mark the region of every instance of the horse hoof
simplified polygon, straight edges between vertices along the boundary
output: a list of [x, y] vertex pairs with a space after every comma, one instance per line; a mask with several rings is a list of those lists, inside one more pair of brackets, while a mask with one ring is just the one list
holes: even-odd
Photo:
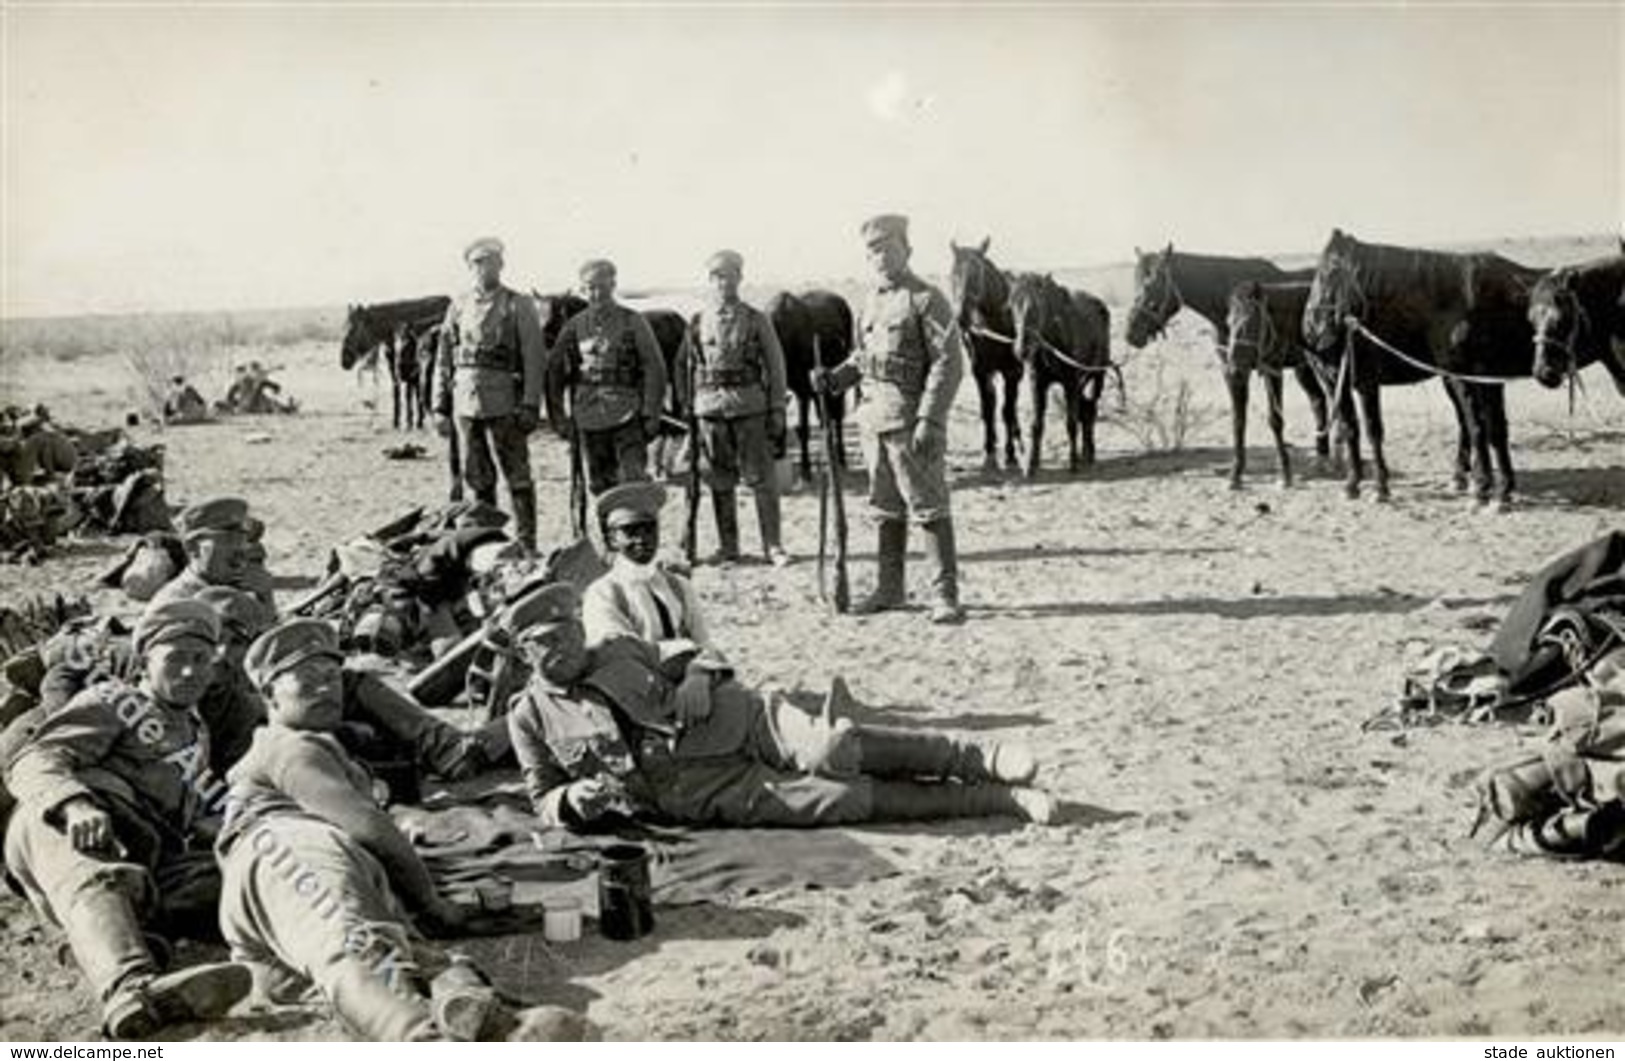
[[1464, 476], [1456, 476], [1452, 478], [1452, 486], [1456, 492], [1462, 494], [1466, 493], [1469, 487], [1469, 480]]
[[1232, 492], [1239, 492], [1243, 490], [1244, 486], [1243, 480], [1239, 477], [1232, 477], [1228, 480], [1227, 487]]
[[1373, 495], [1371, 500], [1374, 505], [1385, 505], [1391, 503], [1391, 494], [1385, 489], [1379, 488]]
[[1359, 485], [1353, 484], [1349, 484], [1344, 487], [1344, 492], [1347, 499], [1352, 500], [1358, 500], [1361, 493], [1361, 489]]
[[1497, 514], [1505, 514], [1514, 510], [1516, 506], [1513, 498], [1509, 497], [1500, 497], [1494, 502], [1493, 511]]
[[1293, 485], [1293, 481], [1291, 477], [1282, 477], [1277, 482], [1278, 489], [1284, 492], [1292, 489]]
[[1005, 469], [1014, 471], [1021, 469], [1021, 463], [1018, 457], [1012, 456], [1007, 456], [1005, 462]]
[[999, 470], [999, 464], [997, 458], [991, 454], [986, 455], [982, 464], [982, 472], [989, 474], [997, 473]]

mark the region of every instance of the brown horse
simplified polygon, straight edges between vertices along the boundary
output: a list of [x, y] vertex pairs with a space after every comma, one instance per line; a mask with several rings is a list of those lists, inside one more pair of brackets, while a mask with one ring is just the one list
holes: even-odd
[[[852, 310], [842, 295], [826, 290], [810, 290], [798, 295], [783, 291], [770, 298], [763, 308], [778, 335], [784, 358], [787, 385], [797, 404], [798, 481], [808, 483], [812, 478], [810, 451], [810, 424], [814, 395], [810, 378], [817, 359], [827, 368], [847, 359], [854, 339]], [[827, 458], [834, 467], [845, 467], [844, 442], [845, 396], [828, 395], [820, 406], [828, 412], [835, 445]]]
[[1625, 396], [1625, 253], [1553, 270], [1539, 279], [1530, 293], [1529, 318], [1534, 334], [1533, 377], [1545, 387], [1556, 387], [1596, 360], [1605, 364], [1619, 393]]
[[[1389, 498], [1379, 391], [1383, 384], [1413, 382], [1435, 375], [1444, 379], [1466, 437], [1457, 452], [1456, 483], [1464, 488], [1469, 470], [1478, 502], [1489, 503], [1492, 489], [1491, 453], [1500, 472], [1498, 503], [1508, 506], [1515, 484], [1509, 450], [1503, 383], [1532, 373], [1533, 333], [1528, 319], [1529, 291], [1541, 272], [1492, 253], [1465, 254], [1363, 243], [1335, 228], [1319, 260], [1302, 321], [1310, 353], [1323, 361], [1345, 403], [1350, 389], [1358, 391], [1373, 453], [1379, 501]], [[1350, 434], [1348, 495], [1358, 496], [1360, 481], [1357, 434]]]
[[[1171, 243], [1155, 253], [1136, 252], [1135, 293], [1125, 338], [1135, 350], [1161, 335], [1170, 320], [1182, 309], [1188, 309], [1206, 319], [1216, 331], [1216, 346], [1231, 402], [1233, 447], [1230, 488], [1240, 489], [1245, 467], [1246, 418], [1250, 394], [1250, 371], [1232, 371], [1226, 353], [1230, 346], [1228, 317], [1231, 290], [1246, 280], [1276, 283], [1309, 279], [1313, 270], [1288, 271], [1263, 258], [1221, 256], [1176, 252]], [[1315, 451], [1325, 461], [1330, 454], [1326, 397], [1306, 358], [1289, 366], [1310, 402], [1315, 424]], [[1272, 392], [1272, 418], [1282, 407]]]
[[1020, 433], [1017, 414], [1018, 389], [1023, 373], [1022, 360], [1015, 355], [1012, 343], [1013, 327], [1010, 314], [1008, 277], [986, 255], [991, 240], [985, 238], [977, 247], [962, 247], [951, 241], [953, 259], [950, 288], [953, 307], [968, 346], [970, 369], [977, 389], [984, 432], [984, 470], [997, 471], [997, 446], [995, 377], [1002, 381], [1003, 396], [1002, 417], [1005, 429], [1004, 453], [1006, 468], [1017, 468]]
[[1096, 456], [1094, 434], [1099, 400], [1110, 365], [1110, 314], [1103, 301], [1083, 291], [1068, 291], [1047, 274], [1021, 273], [1010, 278], [1009, 310], [1014, 324], [1014, 352], [1023, 365], [1031, 407], [1025, 475], [1034, 479], [1041, 463], [1043, 421], [1049, 387], [1059, 384], [1065, 396], [1069, 452], [1069, 471], [1092, 467]]

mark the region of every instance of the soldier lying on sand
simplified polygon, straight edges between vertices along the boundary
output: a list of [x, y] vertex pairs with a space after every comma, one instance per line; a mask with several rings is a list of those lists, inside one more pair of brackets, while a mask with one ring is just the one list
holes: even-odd
[[346, 753], [335, 734], [344, 717], [344, 678], [337, 640], [331, 628], [318, 620], [293, 619], [266, 633], [251, 646], [244, 666], [269, 705], [269, 724], [257, 731], [250, 751], [231, 772], [227, 822], [217, 843], [223, 877], [220, 924], [234, 956], [253, 970], [257, 994], [269, 1001], [295, 1001], [313, 985], [353, 1030], [376, 1041], [579, 1037], [585, 1026], [576, 1015], [549, 1005], [515, 1013], [502, 1006], [477, 972], [424, 943], [407, 909], [428, 929], [448, 933], [465, 923], [463, 911], [440, 895], [414, 847], [373, 799], [371, 775]]
[[[1047, 824], [1056, 813], [1052, 796], [1030, 785], [1038, 771], [1034, 757], [1023, 747], [860, 725], [831, 717], [815, 718], [779, 698], [768, 698], [736, 682], [726, 664], [710, 662], [697, 646], [616, 636], [588, 650], [576, 590], [562, 583], [541, 588], [508, 608], [503, 624], [533, 672], [529, 684], [510, 705], [509, 730], [535, 811], [548, 822], [580, 827], [613, 816], [654, 817], [689, 824], [809, 826], [870, 821], [1006, 815]], [[697, 668], [707, 679], [701, 696], [677, 696], [677, 689]]]

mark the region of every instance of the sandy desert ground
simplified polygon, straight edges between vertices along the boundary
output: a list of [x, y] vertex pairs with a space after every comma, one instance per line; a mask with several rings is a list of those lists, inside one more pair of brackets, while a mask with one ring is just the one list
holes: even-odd
[[[841, 671], [864, 702], [894, 705], [900, 722], [1030, 740], [1041, 752], [1044, 782], [1071, 803], [1064, 823], [1047, 829], [984, 823], [853, 831], [904, 872], [848, 891], [783, 893], [662, 912], [657, 935], [637, 944], [490, 941], [479, 950], [535, 994], [586, 1009], [611, 1038], [1161, 1038], [1625, 1036], [1625, 867], [1528, 861], [1486, 852], [1467, 836], [1476, 773], [1538, 740], [1533, 729], [1448, 727], [1368, 734], [1359, 725], [1397, 692], [1404, 661], [1436, 643], [1478, 644], [1530, 574], [1552, 555], [1621, 524], [1625, 495], [1625, 403], [1598, 368], [1588, 373], [1589, 395], [1571, 417], [1564, 396], [1522, 381], [1508, 389], [1522, 504], [1504, 515], [1473, 510], [1448, 484], [1454, 421], [1436, 383], [1387, 395], [1394, 503], [1345, 500], [1337, 480], [1312, 473], [1305, 399], [1289, 387], [1286, 412], [1304, 480], [1280, 490], [1255, 387], [1249, 488], [1227, 491], [1228, 422], [1204, 327], [1183, 317], [1156, 349], [1127, 352], [1131, 393], [1161, 362], [1168, 380], [1189, 379], [1205, 418], [1182, 453], [1147, 453], [1127, 431], [1103, 425], [1099, 467], [1075, 478], [1060, 471], [1062, 431], [1051, 423], [1049, 469], [1036, 483], [981, 472], [974, 390], [963, 389], [951, 432], [968, 624], [931, 628], [918, 611], [866, 619], [832, 618], [815, 599], [816, 494], [789, 497], [785, 514], [793, 567], [701, 568], [696, 578], [725, 645], [748, 677], [816, 691]], [[335, 345], [308, 343], [257, 355], [280, 363], [304, 414], [138, 434], [167, 444], [170, 500], [243, 492], [267, 521], [271, 568], [291, 586], [308, 583], [331, 544], [444, 492], [440, 461], [385, 462], [380, 449], [400, 439], [337, 368]], [[0, 1039], [93, 1038], [97, 1009], [29, 909], [0, 899]], [[88, 425], [121, 420], [133, 383], [121, 358], [68, 365], [43, 359], [4, 366], [8, 400], [46, 400], [63, 420]], [[7, 593], [80, 589], [120, 546], [87, 541], [40, 568], [0, 569]], [[544, 431], [533, 444], [549, 541], [566, 530], [564, 448]], [[343, 1038], [334, 1022], [241, 1020], [199, 1030], [199, 1038]], [[872, 574], [873, 539], [853, 491], [854, 578], [862, 589]], [[1550, 261], [1584, 258], [1592, 247], [1544, 247]]]

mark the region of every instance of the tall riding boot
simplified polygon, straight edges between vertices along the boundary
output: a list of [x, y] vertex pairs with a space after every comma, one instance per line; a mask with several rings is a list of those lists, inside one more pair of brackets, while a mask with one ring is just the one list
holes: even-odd
[[1040, 824], [1048, 824], [1053, 820], [1056, 810], [1053, 798], [1043, 790], [992, 784], [969, 785], [954, 783], [927, 784], [907, 781], [875, 780], [872, 784], [872, 819], [878, 821], [908, 821], [973, 817], [1012, 817]]
[[901, 520], [881, 519], [878, 524], [877, 562], [878, 566], [875, 588], [868, 596], [854, 603], [852, 614], [871, 614], [901, 607], [905, 600], [905, 562], [908, 532], [907, 523]]
[[1025, 746], [994, 741], [951, 737], [944, 734], [912, 731], [893, 727], [859, 725], [851, 727], [846, 739], [854, 743], [857, 749], [859, 771], [865, 774], [883, 777], [925, 778], [950, 778], [972, 783], [993, 782], [1019, 786], [1031, 784], [1039, 769], [1032, 752]]
[[519, 542], [532, 553], [536, 551], [537, 535], [536, 491], [533, 486], [510, 489], [510, 493], [514, 511], [515, 533]]
[[95, 888], [82, 891], [61, 914], [62, 923], [78, 966], [102, 1000], [105, 1032], [113, 1039], [146, 1038], [167, 1024], [220, 1016], [252, 990], [252, 975], [246, 966], [228, 963], [192, 967], [161, 977], [129, 898], [113, 888]]
[[713, 563], [732, 563], [740, 560], [737, 496], [735, 489], [712, 488], [712, 502], [719, 544], [717, 552], [710, 558]]
[[924, 526], [927, 559], [931, 566], [931, 578], [935, 599], [929, 616], [931, 623], [946, 624], [963, 622], [965, 616], [959, 601], [957, 551], [952, 518], [944, 518]]
[[782, 545], [781, 534], [781, 508], [779, 495], [773, 484], [763, 484], [755, 490], [754, 497], [763, 553], [774, 567], [783, 567], [790, 561]]

